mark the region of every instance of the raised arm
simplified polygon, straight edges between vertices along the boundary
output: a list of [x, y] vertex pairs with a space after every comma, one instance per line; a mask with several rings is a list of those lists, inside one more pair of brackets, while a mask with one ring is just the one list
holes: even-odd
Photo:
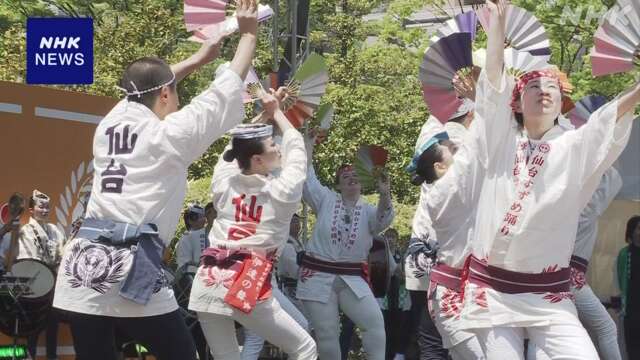
[[307, 176], [303, 188], [303, 199], [312, 209], [317, 215], [322, 205], [323, 200], [328, 196], [331, 196], [333, 192], [328, 188], [322, 185], [317, 178], [313, 164], [313, 156], [315, 144], [315, 137], [313, 132], [311, 132], [309, 137], [305, 137], [305, 142], [307, 157]]
[[239, 27], [240, 39], [236, 52], [229, 68], [241, 77], [243, 81], [246, 77], [254, 55], [257, 39], [257, 4], [256, 0], [238, 0], [237, 3], [236, 15]]
[[617, 111], [618, 115], [617, 119], [618, 121], [622, 119], [624, 115], [634, 111], [636, 107], [640, 104], [640, 80], [635, 85], [628, 89], [620, 95], [618, 102], [618, 109]]
[[171, 65], [171, 69], [176, 78], [176, 84], [194, 71], [216, 59], [219, 55], [222, 41], [225, 38], [226, 34], [216, 34], [204, 42], [198, 51], [186, 59], [178, 63]]
[[370, 227], [372, 230], [372, 234], [378, 234], [391, 225], [395, 215], [390, 192], [390, 183], [388, 174], [383, 173], [378, 180], [378, 191], [380, 195], [379, 198], [375, 214], [375, 218], [370, 219]]
[[487, 33], [487, 49], [486, 66], [487, 78], [494, 88], [499, 88], [504, 66], [504, 49], [505, 37], [506, 9], [507, 5], [505, 0], [490, 0], [486, 2], [490, 13], [489, 26]]

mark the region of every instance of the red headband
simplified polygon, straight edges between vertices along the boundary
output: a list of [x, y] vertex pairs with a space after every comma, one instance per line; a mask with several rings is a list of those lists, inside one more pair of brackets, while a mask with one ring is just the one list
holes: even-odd
[[513, 90], [512, 95], [511, 107], [515, 110], [515, 105], [520, 99], [522, 93], [527, 84], [531, 81], [542, 77], [546, 77], [555, 79], [558, 83], [560, 87], [561, 94], [564, 93], [565, 89], [559, 75], [557, 70], [551, 69], [544, 69], [546, 70], [531, 71], [521, 76], [518, 80]]

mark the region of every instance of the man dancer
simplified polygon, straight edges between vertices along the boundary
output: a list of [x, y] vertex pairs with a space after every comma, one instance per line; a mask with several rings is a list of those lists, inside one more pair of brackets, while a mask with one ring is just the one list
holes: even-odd
[[[21, 228], [19, 240], [18, 255], [18, 259], [36, 259], [41, 261], [51, 268], [55, 274], [58, 270], [62, 254], [62, 250], [66, 240], [64, 235], [55, 225], [48, 222], [50, 211], [49, 205], [50, 201], [49, 197], [45, 194], [37, 190], [34, 190], [28, 204], [31, 215], [28, 223]], [[54, 309], [50, 314], [46, 330], [46, 345], [47, 359], [57, 359], [57, 337], [59, 318], [58, 312]], [[31, 336], [28, 340], [28, 346], [31, 357], [35, 359], [37, 350], [38, 334]]]
[[373, 244], [373, 238], [391, 224], [394, 214], [391, 201], [388, 177], [379, 180], [378, 187], [380, 197], [377, 208], [365, 203], [361, 197], [361, 186], [355, 171], [351, 166], [343, 165], [336, 172], [337, 193], [320, 184], [315, 174], [312, 163], [313, 147], [316, 139], [307, 138], [308, 173], [304, 188], [303, 197], [317, 215], [317, 219], [311, 239], [307, 245], [305, 254], [301, 258], [297, 297], [302, 300], [307, 314], [317, 337], [319, 356], [321, 360], [341, 359], [339, 340], [339, 309], [361, 329], [363, 347], [369, 360], [382, 360], [385, 356], [385, 341], [384, 320], [378, 304], [368, 284], [366, 271], [363, 267]]
[[143, 345], [160, 360], [196, 359], [195, 346], [161, 270], [162, 252], [174, 233], [186, 191], [187, 167], [217, 139], [243, 119], [242, 89], [256, 46], [257, 6], [254, 0], [241, 0], [236, 4], [240, 36], [238, 47], [229, 67], [221, 71], [210, 86], [179, 111], [176, 83], [193, 71], [218, 57], [222, 35], [208, 39], [192, 57], [171, 67], [158, 58], [144, 58], [134, 61], [125, 70], [121, 84], [127, 94], [97, 126], [94, 141], [94, 182], [85, 220], [75, 239], [67, 245], [57, 280], [54, 306], [72, 312], [71, 325], [75, 350], [79, 360], [115, 360], [114, 332], [116, 328]]

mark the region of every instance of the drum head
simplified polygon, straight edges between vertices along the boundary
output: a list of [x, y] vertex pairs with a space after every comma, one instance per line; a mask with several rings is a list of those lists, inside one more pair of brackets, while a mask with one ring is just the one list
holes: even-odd
[[11, 271], [11, 275], [17, 278], [25, 278], [29, 289], [26, 292], [22, 293], [20, 297], [27, 298], [39, 298], [47, 295], [54, 289], [55, 278], [53, 273], [49, 267], [42, 262], [34, 259], [19, 259], [13, 265]]

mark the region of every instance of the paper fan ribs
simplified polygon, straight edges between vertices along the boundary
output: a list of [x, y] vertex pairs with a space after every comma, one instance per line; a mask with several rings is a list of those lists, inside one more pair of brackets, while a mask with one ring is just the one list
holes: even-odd
[[283, 105], [285, 114], [294, 127], [299, 128], [303, 125], [305, 120], [312, 116], [314, 112], [320, 105], [321, 98], [325, 93], [329, 78], [325, 59], [316, 53], [309, 55], [286, 86], [288, 95]]
[[600, 76], [617, 73], [627, 72], [640, 67], [640, 4], [635, 0], [620, 0], [617, 4], [606, 13], [602, 23], [594, 35], [594, 47], [591, 51], [592, 72], [594, 76]]
[[[505, 31], [506, 42], [505, 47], [511, 47], [519, 51], [525, 51], [530, 53], [535, 56], [544, 56], [548, 61], [551, 54], [549, 38], [543, 26], [533, 14], [517, 6], [508, 5], [507, 10], [507, 19]], [[479, 21], [486, 32], [490, 23], [489, 9], [485, 7], [478, 10], [477, 11]]]
[[453, 113], [457, 110], [461, 103], [454, 89], [452, 80], [458, 71], [473, 67], [471, 44], [471, 33], [459, 32], [442, 38], [428, 48], [424, 55], [423, 60], [419, 69], [419, 76], [422, 84], [423, 96], [432, 114], [442, 122], [446, 122]]

